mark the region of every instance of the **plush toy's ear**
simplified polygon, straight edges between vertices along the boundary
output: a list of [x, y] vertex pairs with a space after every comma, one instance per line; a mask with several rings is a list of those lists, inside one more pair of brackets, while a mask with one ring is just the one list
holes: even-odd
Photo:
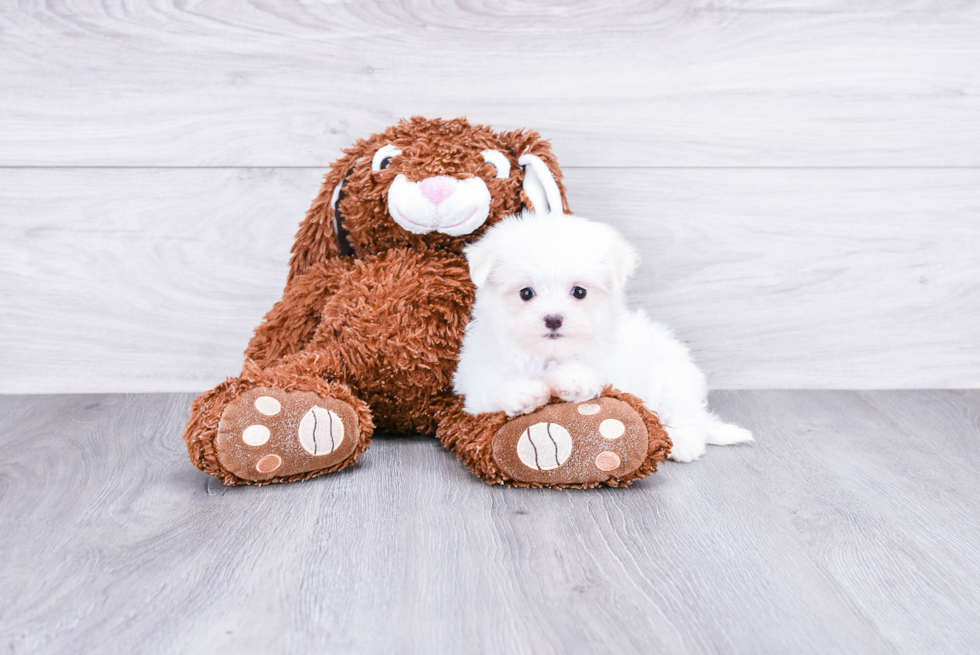
[[535, 155], [528, 153], [519, 157], [518, 162], [524, 169], [523, 192], [533, 207], [529, 208], [539, 213], [563, 213], [563, 205], [561, 193], [552, 172], [541, 158]]
[[469, 265], [470, 276], [474, 284], [478, 288], [484, 287], [496, 263], [492, 248], [487, 239], [483, 239], [472, 244], [466, 247], [464, 251]]
[[298, 230], [292, 250], [290, 265], [289, 281], [300, 274], [311, 265], [339, 256], [351, 256], [353, 251], [347, 240], [347, 232], [343, 225], [343, 218], [337, 208], [344, 195], [343, 188], [345, 179], [353, 169], [358, 157], [354, 152], [349, 154], [333, 164], [331, 170], [325, 177], [319, 193], [313, 202]]
[[505, 144], [524, 171], [523, 188], [524, 204], [526, 209], [544, 213], [571, 213], [568, 206], [560, 168], [549, 143], [536, 132], [519, 130], [500, 134], [499, 139]]

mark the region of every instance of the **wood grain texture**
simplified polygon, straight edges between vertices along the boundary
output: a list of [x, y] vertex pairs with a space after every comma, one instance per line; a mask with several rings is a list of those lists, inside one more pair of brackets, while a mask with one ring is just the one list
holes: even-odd
[[733, 0], [645, 2], [426, 0], [309, 3], [256, 0], [252, 2], [111, 2], [5, 3], [0, 10], [0, 46], [4, 52], [0, 90], [0, 165], [253, 166], [325, 166], [338, 157], [340, 149], [406, 115], [466, 116], [499, 128], [534, 127], [552, 139], [566, 166], [980, 166], [980, 5], [971, 1]]
[[0, 396], [0, 643], [7, 652], [64, 653], [95, 643], [103, 652], [558, 653], [579, 652], [752, 653], [886, 653], [971, 652], [980, 636], [980, 474], [980, 391], [858, 392], [742, 391], [716, 393], [711, 400], [722, 416], [751, 428], [759, 441], [750, 446], [713, 448], [694, 464], [668, 463], [660, 473], [631, 487], [582, 492], [512, 489], [484, 485], [430, 438], [380, 438], [355, 468], [311, 482], [267, 488], [224, 488], [191, 467], [179, 437], [192, 395]]
[[[645, 260], [631, 287], [633, 302], [673, 327], [689, 343], [716, 388], [879, 388], [968, 387], [980, 385], [980, 257], [980, 170], [636, 170], [568, 170], [571, 205], [579, 213], [616, 224], [638, 246]], [[294, 230], [319, 186], [321, 171], [310, 169], [172, 170], [152, 169], [100, 169], [92, 170], [8, 170], [0, 181], [0, 285], [4, 292], [0, 329], [0, 392], [169, 391], [202, 390], [239, 371], [250, 332], [281, 294]]]

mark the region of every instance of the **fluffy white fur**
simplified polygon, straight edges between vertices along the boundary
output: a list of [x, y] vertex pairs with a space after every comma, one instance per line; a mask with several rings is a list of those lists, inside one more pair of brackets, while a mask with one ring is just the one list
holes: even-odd
[[[643, 310], [627, 310], [623, 289], [638, 263], [637, 253], [613, 227], [572, 215], [527, 213], [503, 220], [466, 250], [471, 276], [477, 288], [472, 320], [467, 328], [453, 388], [466, 399], [465, 409], [472, 414], [503, 411], [512, 416], [529, 413], [556, 397], [576, 403], [596, 397], [607, 383], [642, 398], [649, 408], [658, 413], [673, 442], [671, 459], [687, 462], [704, 454], [707, 444], [730, 444], [752, 440], [750, 431], [720, 421], [708, 411], [706, 378], [693, 362], [686, 346], [674, 338], [668, 327], [651, 321]], [[586, 290], [583, 299], [572, 295], [576, 287]], [[531, 300], [522, 299], [521, 291], [533, 289]], [[546, 316], [553, 327], [560, 316], [560, 328], [547, 327]]]

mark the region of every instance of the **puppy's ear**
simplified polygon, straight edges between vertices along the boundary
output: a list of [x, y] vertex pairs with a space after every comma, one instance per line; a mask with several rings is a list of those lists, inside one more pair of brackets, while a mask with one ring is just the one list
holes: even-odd
[[622, 289], [635, 271], [639, 263], [639, 254], [635, 247], [630, 243], [617, 231], [611, 229], [611, 238], [609, 244], [609, 255], [612, 266], [612, 283], [616, 289]]
[[492, 247], [487, 237], [466, 247], [464, 251], [468, 262], [471, 279], [477, 288], [481, 288], [486, 284], [493, 269], [496, 264], [496, 258]]

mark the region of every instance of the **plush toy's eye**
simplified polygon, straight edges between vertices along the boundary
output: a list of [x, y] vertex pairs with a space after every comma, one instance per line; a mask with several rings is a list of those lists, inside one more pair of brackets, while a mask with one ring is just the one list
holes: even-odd
[[576, 286], [571, 289], [571, 295], [575, 298], [580, 300], [585, 298], [587, 294], [587, 290], [581, 287]]
[[390, 164], [393, 158], [401, 154], [403, 151], [392, 145], [388, 144], [380, 148], [374, 155], [372, 162], [372, 170], [376, 172], [387, 168]]
[[487, 149], [481, 152], [485, 162], [492, 164], [497, 170], [496, 178], [504, 179], [509, 177], [511, 168], [510, 160], [502, 153], [496, 150]]
[[531, 287], [527, 287], [520, 290], [520, 296], [522, 300], [527, 301], [531, 300], [535, 296], [535, 292]]

